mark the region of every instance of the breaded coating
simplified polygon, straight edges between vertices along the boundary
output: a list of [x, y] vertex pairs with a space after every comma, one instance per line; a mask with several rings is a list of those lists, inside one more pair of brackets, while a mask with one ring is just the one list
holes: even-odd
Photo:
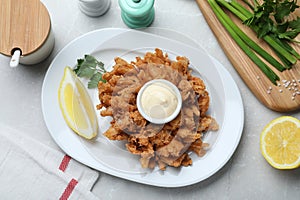
[[[156, 165], [163, 171], [168, 166], [176, 167], [192, 165], [192, 160], [189, 155], [191, 151], [200, 156], [205, 155], [208, 144], [202, 141], [203, 134], [209, 130], [218, 131], [218, 124], [214, 119], [206, 114], [208, 110], [210, 101], [208, 92], [204, 83], [200, 78], [192, 76], [189, 67], [189, 60], [185, 57], [177, 56], [175, 61], [170, 60], [167, 54], [164, 54], [161, 50], [157, 48], [154, 53], [148, 52], [142, 58], [137, 56], [135, 61], [128, 62], [119, 57], [115, 59], [115, 64], [112, 71], [104, 74], [103, 78], [107, 83], [100, 82], [98, 85], [98, 94], [100, 103], [96, 106], [100, 111], [101, 116], [109, 116], [113, 118], [110, 128], [103, 134], [111, 140], [119, 140], [126, 141], [126, 149], [133, 154], [140, 156], [141, 167], [153, 169]], [[165, 124], [152, 124], [142, 117], [137, 108], [136, 101], [137, 94], [142, 86], [147, 82], [154, 79], [164, 79], [169, 81], [178, 87], [182, 97], [182, 108], [178, 116], [173, 120]]]

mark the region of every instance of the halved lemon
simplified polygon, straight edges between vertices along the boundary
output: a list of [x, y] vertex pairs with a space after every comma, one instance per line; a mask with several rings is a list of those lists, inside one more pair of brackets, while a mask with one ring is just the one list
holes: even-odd
[[58, 98], [61, 110], [64, 118], [69, 127], [76, 133], [81, 136], [87, 139], [92, 139], [97, 135], [98, 127], [97, 119], [93, 104], [89, 95], [86, 89], [80, 80], [70, 67], [65, 67], [64, 71], [64, 75], [60, 83], [60, 86], [58, 92]]
[[294, 117], [288, 116], [283, 116], [273, 120], [268, 124], [266, 125], [261, 134], [260, 141], [260, 146], [262, 154], [269, 164], [275, 168], [280, 169], [292, 169], [300, 167], [300, 121]]

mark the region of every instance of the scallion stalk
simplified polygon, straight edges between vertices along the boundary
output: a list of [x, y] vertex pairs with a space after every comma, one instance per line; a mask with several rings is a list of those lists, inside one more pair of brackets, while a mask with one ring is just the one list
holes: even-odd
[[242, 40], [236, 31], [229, 25], [230, 23], [227, 17], [224, 16], [227, 16], [224, 12], [219, 6], [216, 2], [215, 0], [208, 0], [209, 3], [217, 17], [222, 24], [224, 26], [231, 36], [239, 46], [254, 63], [258, 66], [269, 79], [273, 84], [277, 85], [276, 81], [279, 80], [279, 77], [262, 61], [252, 50], [245, 42], [246, 41]]
[[[267, 35], [262, 38], [272, 47], [272, 48], [276, 50], [276, 52], [282, 55], [280, 58], [285, 57], [285, 61], [286, 60], [292, 64], [295, 64], [300, 57], [300, 56], [290, 45], [286, 43], [283, 46], [282, 41], [280, 41], [276, 40], [275, 37], [269, 36], [271, 35]], [[249, 19], [253, 16], [253, 14], [243, 6], [237, 2], [238, 1], [233, 0], [229, 2], [225, 0], [217, 0], [218, 3], [225, 7], [231, 12], [239, 18], [240, 18], [240, 20], [244, 22]], [[256, 32], [258, 31], [258, 27], [252, 25], [251, 28]]]
[[272, 65], [278, 70], [282, 72], [283, 71], [287, 68], [282, 65], [273, 57], [256, 43], [250, 38], [233, 22], [228, 15], [227, 15], [220, 9], [220, 10], [217, 8], [221, 16], [226, 22], [237, 34], [246, 44], [256, 52]]

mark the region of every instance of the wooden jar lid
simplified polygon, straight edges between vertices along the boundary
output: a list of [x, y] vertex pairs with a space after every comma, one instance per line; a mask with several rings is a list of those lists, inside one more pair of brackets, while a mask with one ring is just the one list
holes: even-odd
[[49, 14], [45, 6], [38, 0], [0, 0], [0, 53], [5, 54], [3, 55], [11, 56], [14, 49], [21, 49], [22, 55], [23, 56], [30, 54], [35, 51], [43, 45], [47, 38], [50, 32], [51, 28], [51, 23]]

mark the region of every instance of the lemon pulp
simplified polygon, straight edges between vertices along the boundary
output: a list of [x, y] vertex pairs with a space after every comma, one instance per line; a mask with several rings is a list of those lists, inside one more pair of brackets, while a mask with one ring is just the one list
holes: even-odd
[[266, 126], [261, 134], [261, 139], [260, 143], [261, 151], [263, 155], [270, 165], [278, 169], [292, 169], [296, 168], [300, 166], [300, 121], [293, 117], [287, 116], [283, 116], [273, 120]]
[[98, 127], [97, 118], [93, 106], [92, 102], [88, 93], [86, 89], [77, 76], [70, 67], [66, 67], [64, 71], [64, 75], [60, 83], [58, 94], [58, 98], [61, 110], [64, 118], [69, 127], [76, 133], [81, 136], [87, 139], [92, 139], [97, 135]]

